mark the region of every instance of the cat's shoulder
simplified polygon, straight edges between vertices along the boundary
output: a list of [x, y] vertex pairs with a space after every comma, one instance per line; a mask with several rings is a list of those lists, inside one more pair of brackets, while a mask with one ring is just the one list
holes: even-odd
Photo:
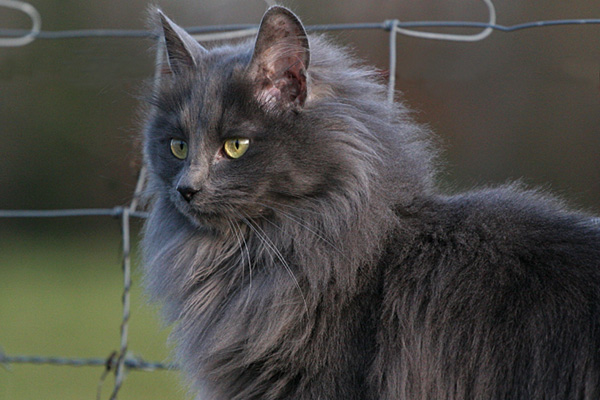
[[[492, 326], [497, 323], [493, 317], [510, 311], [523, 316], [518, 322], [525, 324], [529, 317], [534, 318], [537, 311], [549, 306], [560, 315], [581, 315], [581, 320], [568, 322], [570, 327], [589, 326], [589, 320], [599, 321], [600, 315], [596, 305], [600, 303], [600, 227], [587, 215], [569, 210], [556, 200], [539, 192], [522, 190], [514, 187], [492, 188], [450, 196], [434, 196], [422, 201], [413, 211], [400, 213], [401, 225], [380, 266], [384, 272], [384, 319], [394, 315], [397, 321], [415, 317], [409, 310], [419, 310], [421, 317], [429, 315], [441, 324], [459, 320], [470, 320], [477, 315]], [[546, 320], [542, 323], [552, 325], [552, 321]]]
[[597, 248], [600, 246], [600, 228], [591, 216], [581, 212], [571, 210], [560, 200], [539, 190], [524, 189], [517, 184], [481, 189], [453, 195], [433, 195], [421, 200], [415, 215], [420, 221], [421, 234], [456, 240], [463, 239], [478, 239], [484, 242], [491, 241], [498, 246], [505, 244], [521, 245], [536, 244], [540, 247], [557, 242], [587, 240]]

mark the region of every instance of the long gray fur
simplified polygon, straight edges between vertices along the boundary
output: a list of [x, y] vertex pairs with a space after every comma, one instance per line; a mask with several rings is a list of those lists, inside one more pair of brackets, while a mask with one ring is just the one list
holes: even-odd
[[[144, 136], [144, 155], [150, 174], [148, 190], [151, 206], [143, 240], [145, 283], [154, 300], [163, 303], [165, 319], [172, 324], [176, 355], [200, 399], [596, 399], [600, 397], [600, 313], [600, 231], [588, 216], [569, 211], [550, 197], [512, 185], [449, 196], [441, 194], [434, 185], [436, 152], [428, 131], [413, 122], [404, 105], [386, 103], [386, 90], [375, 70], [361, 66], [348, 53], [318, 36], [305, 37], [301, 23], [288, 9], [273, 6], [264, 17], [257, 42], [191, 51], [189, 37], [162, 15], [170, 68], [150, 101]], [[219, 152], [225, 139], [240, 136], [252, 139], [248, 153], [238, 160], [225, 160]], [[171, 137], [188, 141], [189, 158], [179, 161], [168, 151]], [[187, 203], [176, 189], [183, 179], [196, 184], [194, 199]]]

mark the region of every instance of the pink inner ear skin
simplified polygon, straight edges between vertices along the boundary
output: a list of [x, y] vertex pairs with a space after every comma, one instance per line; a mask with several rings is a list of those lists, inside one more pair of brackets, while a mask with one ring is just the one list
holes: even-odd
[[279, 101], [281, 97], [281, 91], [276, 87], [271, 85], [266, 87], [257, 94], [257, 100], [262, 104], [268, 107], [275, 105]]
[[293, 71], [289, 71], [284, 75], [287, 75], [274, 83], [279, 88], [286, 100], [297, 106], [302, 106], [306, 98], [306, 78], [303, 70], [299, 70], [297, 76]]
[[298, 60], [294, 61], [293, 57], [284, 60], [279, 64], [285, 68], [276, 68], [276, 72], [263, 67], [263, 72], [266, 76], [258, 86], [256, 94], [258, 101], [262, 104], [270, 107], [279, 104], [285, 107], [290, 106], [303, 106], [305, 100], [307, 96], [306, 75], [303, 64]]

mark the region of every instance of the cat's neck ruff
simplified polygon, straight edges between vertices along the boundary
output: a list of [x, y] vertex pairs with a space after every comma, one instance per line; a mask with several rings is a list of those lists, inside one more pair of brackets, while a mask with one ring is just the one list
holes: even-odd
[[[381, 209], [370, 209], [366, 202], [362, 210], [357, 204], [348, 208], [345, 223], [328, 221], [323, 216], [332, 214], [330, 210], [310, 208], [296, 210], [280, 206], [269, 219], [230, 221], [230, 230], [217, 231], [195, 227], [169, 205], [167, 200], [158, 200], [146, 226], [145, 244], [147, 279], [146, 284], [157, 300], [164, 302], [164, 312], [167, 320], [175, 323], [173, 337], [180, 345], [177, 350], [178, 361], [186, 366], [185, 370], [198, 372], [195, 381], [201, 376], [229, 375], [228, 366], [251, 365], [280, 350], [283, 341], [290, 341], [290, 334], [295, 335], [295, 351], [310, 347], [309, 342], [314, 342], [313, 331], [321, 316], [318, 310], [341, 308], [365, 288], [364, 283], [374, 281], [373, 260], [395, 219]], [[338, 208], [328, 200], [319, 204]], [[162, 243], [161, 247], [150, 247], [155, 243]], [[173, 221], [182, 225], [173, 226]]]

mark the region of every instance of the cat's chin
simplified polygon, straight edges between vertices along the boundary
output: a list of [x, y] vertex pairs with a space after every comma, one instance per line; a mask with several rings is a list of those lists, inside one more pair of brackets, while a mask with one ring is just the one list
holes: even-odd
[[244, 220], [253, 220], [255, 221], [265, 216], [260, 214], [250, 215], [242, 220], [236, 217], [219, 213], [204, 211], [196, 208], [188, 207], [177, 207], [178, 211], [188, 220], [193, 227], [204, 231], [208, 230], [216, 233], [227, 234], [231, 232], [233, 226], [237, 226], [244, 225]]

